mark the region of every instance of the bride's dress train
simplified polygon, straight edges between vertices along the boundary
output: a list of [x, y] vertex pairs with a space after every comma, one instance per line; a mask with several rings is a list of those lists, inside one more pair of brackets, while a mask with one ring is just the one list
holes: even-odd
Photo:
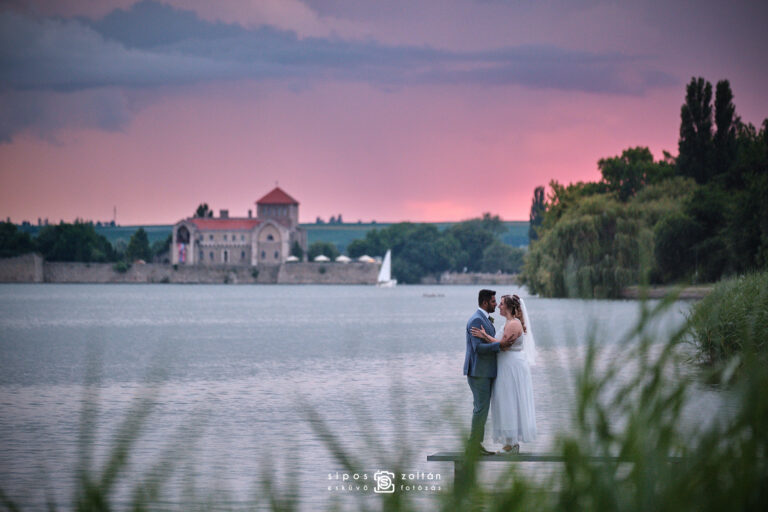
[[[491, 399], [492, 435], [495, 442], [507, 445], [512, 445], [535, 440], [537, 434], [533, 393], [532, 380], [528, 360], [525, 354], [518, 349], [501, 352], [497, 355], [497, 376], [494, 383]], [[521, 336], [523, 345], [527, 335]]]

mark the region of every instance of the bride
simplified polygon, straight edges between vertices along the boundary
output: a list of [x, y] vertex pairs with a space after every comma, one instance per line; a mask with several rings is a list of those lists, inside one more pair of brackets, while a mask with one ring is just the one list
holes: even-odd
[[497, 376], [494, 383], [491, 399], [492, 431], [494, 442], [505, 444], [500, 453], [519, 453], [519, 442], [532, 442], [536, 437], [535, 407], [533, 398], [532, 381], [529, 366], [535, 363], [535, 343], [524, 302], [516, 295], [501, 296], [500, 313], [506, 320], [501, 340], [497, 340], [487, 334], [483, 328], [472, 328], [472, 335], [490, 342], [516, 339], [509, 350], [500, 352], [497, 356]]

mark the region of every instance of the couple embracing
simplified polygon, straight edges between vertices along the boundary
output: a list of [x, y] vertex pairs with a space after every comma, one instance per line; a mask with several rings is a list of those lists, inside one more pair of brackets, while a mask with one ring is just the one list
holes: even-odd
[[532, 442], [536, 436], [535, 410], [533, 398], [532, 381], [529, 366], [535, 363], [535, 343], [524, 302], [518, 295], [505, 295], [500, 298], [499, 313], [507, 321], [498, 336], [491, 315], [497, 308], [496, 291], [482, 289], [478, 297], [478, 310], [470, 317], [466, 327], [466, 352], [464, 368], [473, 397], [473, 415], [468, 449], [484, 455], [495, 454], [482, 446], [488, 414], [491, 410], [493, 440], [504, 445], [498, 453], [519, 453], [519, 442]]

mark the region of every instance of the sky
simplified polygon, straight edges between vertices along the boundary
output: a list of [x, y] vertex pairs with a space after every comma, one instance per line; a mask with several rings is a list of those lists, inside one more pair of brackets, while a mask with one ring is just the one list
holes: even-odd
[[118, 225], [172, 224], [191, 215], [201, 202], [241, 217], [277, 184], [299, 201], [302, 223], [342, 214], [345, 222], [458, 221], [490, 212], [506, 220], [527, 220], [534, 188], [554, 180], [564, 183], [600, 179], [597, 161], [636, 146], [648, 146], [658, 160], [664, 150], [677, 154], [680, 109], [690, 77], [730, 81], [738, 116], [758, 126], [768, 115], [768, 30], [768, 3], [740, 0], [644, 0], [629, 2], [594, 0], [221, 0], [0, 0], [0, 218], [14, 221], [112, 220], [115, 209]]

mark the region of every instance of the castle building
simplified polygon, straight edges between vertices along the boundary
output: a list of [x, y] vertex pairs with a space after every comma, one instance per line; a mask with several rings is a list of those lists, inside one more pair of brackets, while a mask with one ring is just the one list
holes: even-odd
[[171, 263], [181, 265], [221, 265], [244, 266], [275, 265], [282, 264], [290, 255], [291, 249], [296, 242], [306, 254], [307, 246], [307, 234], [298, 224], [298, 202], [280, 188], [277, 187], [256, 202], [256, 217], [252, 217], [252, 211], [248, 210], [248, 217], [229, 217], [228, 210], [220, 210], [220, 217], [191, 217], [175, 223], [172, 234]]

